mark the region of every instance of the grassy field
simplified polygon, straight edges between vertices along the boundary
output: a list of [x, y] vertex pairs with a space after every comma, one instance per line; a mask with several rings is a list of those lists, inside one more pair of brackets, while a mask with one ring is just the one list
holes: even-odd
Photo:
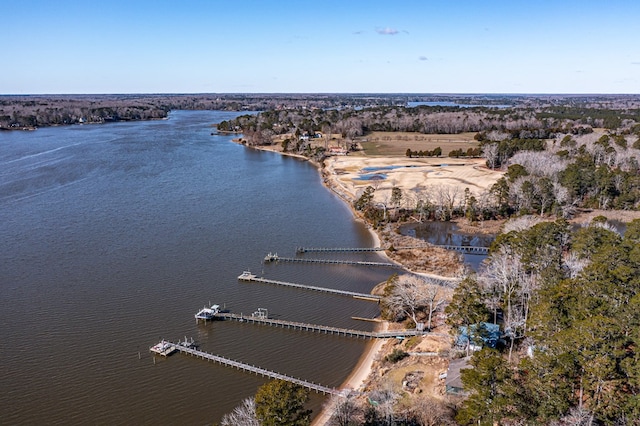
[[457, 134], [426, 134], [407, 132], [374, 132], [361, 139], [363, 139], [360, 143], [364, 151], [367, 156], [405, 156], [407, 149], [414, 151], [427, 150], [431, 151], [438, 147], [442, 148], [442, 155], [446, 157], [450, 151], [461, 149], [465, 151], [469, 148], [475, 148], [480, 145], [474, 138], [476, 133], [472, 132]]

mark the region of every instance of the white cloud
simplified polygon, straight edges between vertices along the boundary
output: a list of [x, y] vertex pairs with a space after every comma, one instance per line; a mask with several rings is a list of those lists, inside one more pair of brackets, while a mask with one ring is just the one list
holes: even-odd
[[388, 27], [384, 27], [386, 28], [376, 28], [376, 32], [381, 35], [395, 35], [399, 33], [399, 31], [395, 29]]

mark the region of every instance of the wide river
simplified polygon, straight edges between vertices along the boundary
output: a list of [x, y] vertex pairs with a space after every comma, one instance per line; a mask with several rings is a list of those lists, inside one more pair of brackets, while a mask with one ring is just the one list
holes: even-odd
[[[375, 244], [363, 225], [354, 220], [348, 207], [322, 184], [317, 170], [307, 162], [246, 148], [231, 142], [232, 136], [211, 135], [210, 124], [234, 117], [236, 113], [213, 111], [174, 111], [168, 120], [47, 128], [31, 132], [0, 132], [0, 363], [0, 424], [204, 424], [218, 421], [244, 398], [250, 396], [268, 380], [184, 355], [153, 359], [148, 348], [163, 338], [174, 340], [193, 337], [206, 351], [329, 386], [339, 386], [355, 366], [368, 343], [360, 340], [233, 322], [195, 323], [194, 314], [207, 303], [218, 303], [237, 313], [249, 313], [264, 307], [274, 318], [369, 330], [370, 323], [353, 320], [351, 316], [372, 317], [379, 312], [375, 303], [327, 294], [237, 281], [238, 274], [247, 269], [271, 279], [364, 292], [395, 272], [389, 268], [285, 263], [263, 265], [262, 260], [269, 251], [293, 258], [297, 246], [364, 247]], [[381, 261], [376, 254], [341, 255], [329, 253], [315, 257]], [[311, 407], [317, 415], [325, 397], [312, 395]]]

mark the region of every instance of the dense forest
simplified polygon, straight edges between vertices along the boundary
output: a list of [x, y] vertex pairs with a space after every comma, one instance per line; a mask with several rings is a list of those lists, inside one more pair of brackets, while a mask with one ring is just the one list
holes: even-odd
[[551, 424], [580, 425], [585, 424], [634, 425], [640, 424], [640, 294], [640, 220], [632, 221], [623, 232], [608, 224], [605, 218], [595, 218], [590, 224], [576, 228], [563, 221], [541, 222], [539, 218], [525, 217], [513, 223], [494, 243], [488, 263], [477, 275], [470, 275], [456, 289], [447, 310], [449, 323], [454, 327], [469, 326], [478, 331], [476, 338], [481, 339], [481, 324], [495, 321], [499, 315], [504, 339], [494, 348], [484, 348], [470, 358], [471, 369], [463, 370], [462, 379], [470, 395], [458, 410], [456, 419], [461, 424]]

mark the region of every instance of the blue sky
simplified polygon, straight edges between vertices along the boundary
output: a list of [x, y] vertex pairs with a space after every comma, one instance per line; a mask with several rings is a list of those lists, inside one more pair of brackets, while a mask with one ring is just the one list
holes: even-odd
[[206, 1], [116, 0], [107, 2], [55, 0], [0, 0], [3, 17], [0, 32], [3, 48], [0, 70], [0, 94], [105, 93], [540, 93], [640, 93], [640, 0], [579, 1], [569, 0], [508, 1], [388, 0], [295, 1], [283, 0]]

